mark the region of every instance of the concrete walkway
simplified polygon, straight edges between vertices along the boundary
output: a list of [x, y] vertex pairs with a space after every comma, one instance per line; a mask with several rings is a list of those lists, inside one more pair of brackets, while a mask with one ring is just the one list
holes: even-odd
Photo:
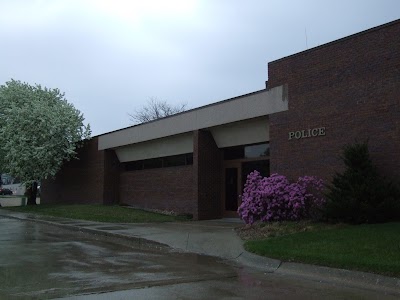
[[235, 228], [243, 225], [234, 219], [228, 219], [204, 221], [155, 223], [125, 224], [105, 223], [59, 218], [14, 212], [0, 209], [0, 217], [16, 218], [22, 220], [39, 222], [79, 231], [127, 240], [141, 246], [162, 248], [168, 246], [174, 251], [190, 252], [218, 257], [230, 264], [236, 265], [240, 267], [248, 267], [267, 273], [275, 273], [285, 276], [291, 276], [305, 278], [316, 281], [333, 283], [344, 286], [358, 287], [364, 289], [378, 290], [384, 293], [400, 295], [400, 278], [389, 277], [373, 274], [295, 263], [289, 263], [252, 254], [244, 250], [242, 241], [235, 232]]

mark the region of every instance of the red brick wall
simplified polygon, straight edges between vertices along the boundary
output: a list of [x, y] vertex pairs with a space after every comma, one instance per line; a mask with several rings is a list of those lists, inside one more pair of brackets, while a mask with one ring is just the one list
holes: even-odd
[[143, 208], [165, 210], [196, 215], [197, 211], [197, 205], [193, 198], [193, 166], [180, 166], [174, 167], [123, 172], [120, 175], [120, 187], [119, 189], [120, 203]]
[[194, 132], [194, 153], [193, 157], [194, 165], [194, 197], [198, 202], [198, 219], [213, 219], [222, 217], [222, 161], [223, 163], [222, 151], [217, 146], [210, 132], [208, 131], [198, 130]]
[[41, 203], [103, 203], [104, 166], [104, 151], [97, 151], [97, 137], [85, 142], [84, 147], [78, 149], [78, 156], [79, 160], [72, 160], [64, 164], [62, 168], [56, 176], [55, 180], [46, 180], [42, 182], [41, 190]]
[[[268, 66], [269, 74], [268, 87], [272, 88], [287, 83], [289, 95], [289, 111], [270, 115], [271, 173], [277, 172], [293, 178], [303, 175], [315, 175], [325, 178], [330, 178], [335, 170], [340, 170], [343, 166], [338, 156], [343, 146], [356, 140], [363, 141], [368, 138], [372, 158], [384, 174], [400, 178], [400, 20], [291, 56], [272, 62]], [[326, 136], [288, 140], [288, 132], [322, 126], [326, 128]]]

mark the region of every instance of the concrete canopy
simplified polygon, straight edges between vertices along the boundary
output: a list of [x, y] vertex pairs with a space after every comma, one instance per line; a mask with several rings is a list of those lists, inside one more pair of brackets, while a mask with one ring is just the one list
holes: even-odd
[[113, 149], [120, 147], [186, 133], [201, 129], [205, 129], [264, 116], [274, 113], [288, 110], [287, 87], [283, 85], [267, 90], [267, 89], [237, 97], [205, 106], [153, 121], [126, 128], [99, 136], [98, 150]]

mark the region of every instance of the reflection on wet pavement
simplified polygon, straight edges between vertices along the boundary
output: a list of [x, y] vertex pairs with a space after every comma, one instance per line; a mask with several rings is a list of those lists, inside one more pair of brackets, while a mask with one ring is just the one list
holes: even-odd
[[[61, 228], [62, 227], [0, 217], [0, 294], [0, 299], [49, 299], [60, 298], [81, 300], [100, 299], [397, 299], [396, 295], [385, 294], [365, 289], [361, 289], [324, 282], [323, 280], [314, 280], [274, 273], [266, 273], [223, 263], [215, 258], [192, 254], [174, 252], [165, 247], [143, 241], [137, 242]], [[108, 228], [126, 228], [122, 225], [114, 226], [105, 224], [97, 227]]]
[[214, 258], [190, 254], [169, 253], [148, 249], [138, 249], [108, 241], [103, 238], [97, 240], [86, 234], [31, 222], [24, 222], [11, 219], [1, 218], [0, 249], [0, 299], [36, 298], [41, 299], [60, 297], [66, 295], [122, 289], [169, 283], [186, 282], [236, 276], [231, 267], [217, 262]]

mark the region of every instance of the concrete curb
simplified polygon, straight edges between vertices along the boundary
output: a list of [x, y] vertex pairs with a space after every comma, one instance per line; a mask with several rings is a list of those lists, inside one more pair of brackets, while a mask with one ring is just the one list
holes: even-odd
[[400, 278], [394, 277], [390, 277], [377, 274], [341, 269], [297, 263], [283, 262], [279, 268], [274, 272], [278, 274], [299, 277], [319, 282], [334, 283], [346, 287], [355, 287], [360, 289], [380, 291], [386, 294], [400, 295]]

